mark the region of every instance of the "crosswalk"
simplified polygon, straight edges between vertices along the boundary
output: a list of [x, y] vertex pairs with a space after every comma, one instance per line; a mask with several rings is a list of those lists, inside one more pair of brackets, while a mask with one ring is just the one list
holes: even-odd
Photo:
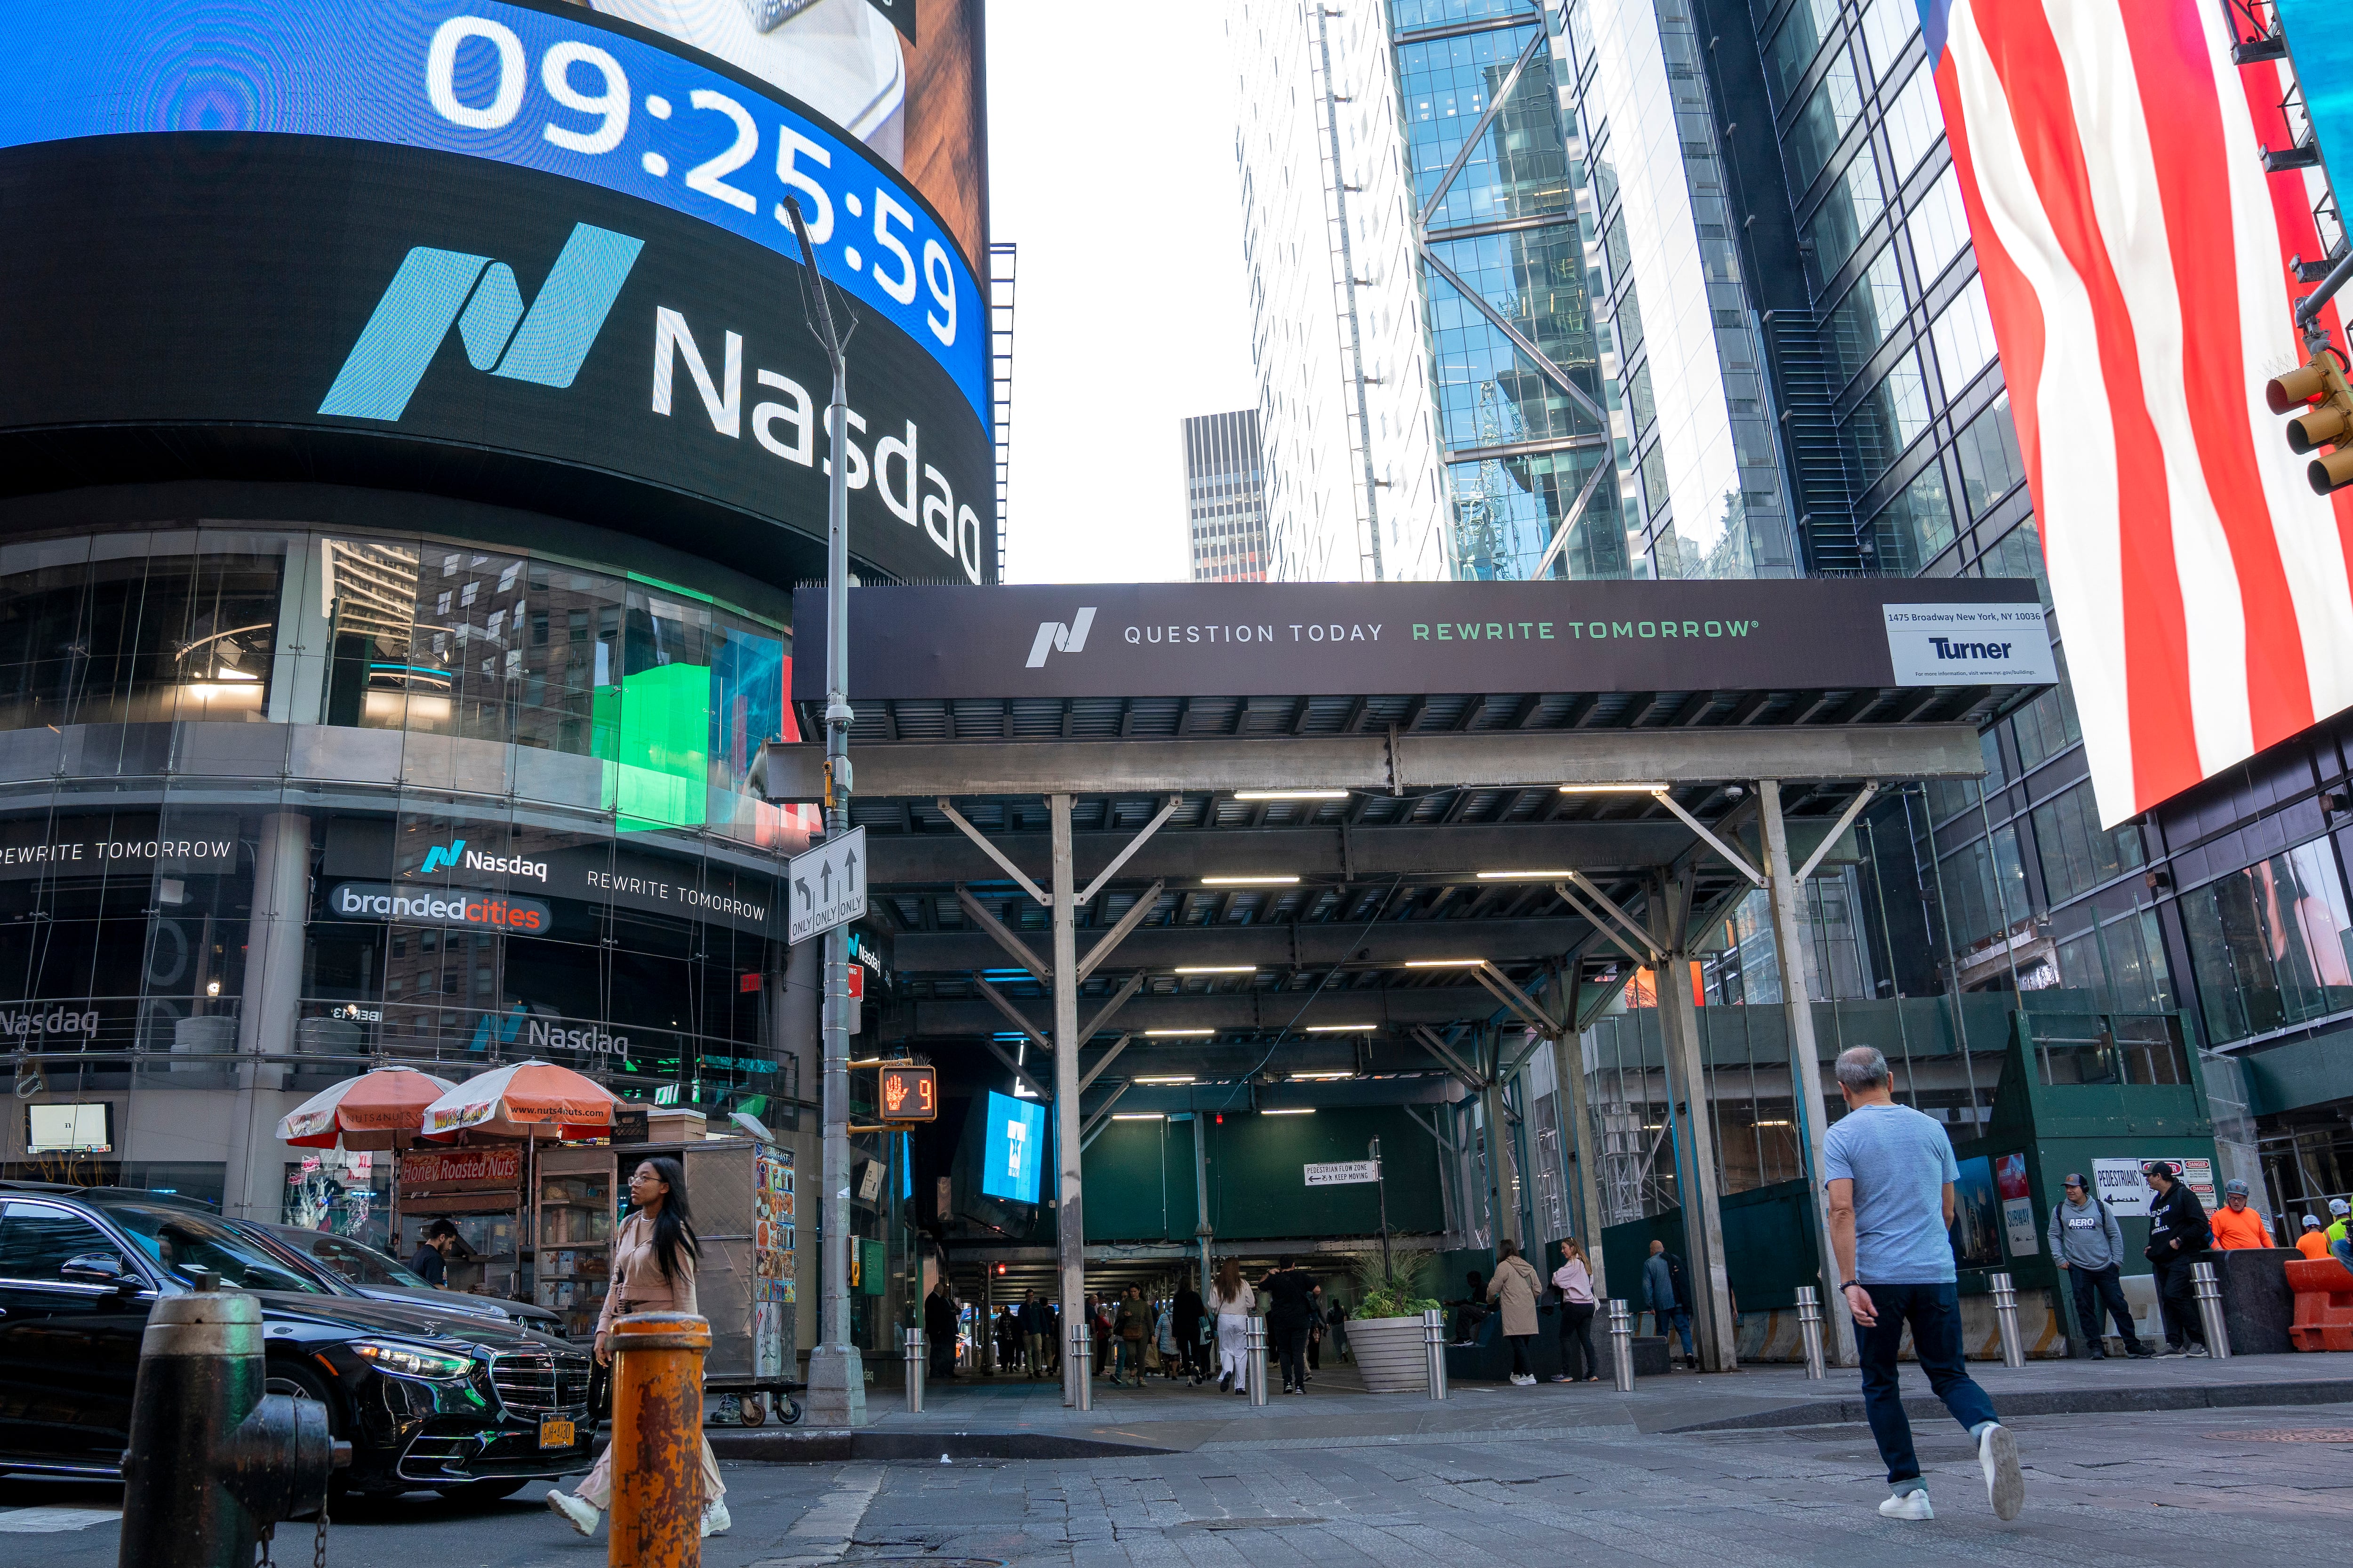
[[81, 1531], [105, 1522], [117, 1521], [121, 1517], [121, 1510], [91, 1506], [40, 1506], [0, 1510], [0, 1533], [47, 1534]]

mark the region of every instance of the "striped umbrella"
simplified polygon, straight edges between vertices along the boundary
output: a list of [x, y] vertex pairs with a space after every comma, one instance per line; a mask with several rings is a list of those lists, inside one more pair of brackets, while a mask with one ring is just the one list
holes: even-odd
[[279, 1121], [276, 1136], [295, 1147], [391, 1150], [403, 1139], [414, 1136], [425, 1108], [458, 1087], [452, 1081], [404, 1067], [386, 1067], [343, 1080], [319, 1092]]
[[606, 1136], [611, 1128], [617, 1097], [584, 1075], [556, 1064], [533, 1059], [483, 1073], [450, 1089], [423, 1109], [419, 1128], [426, 1139], [446, 1142], [469, 1131], [503, 1137], [552, 1136], [575, 1140]]

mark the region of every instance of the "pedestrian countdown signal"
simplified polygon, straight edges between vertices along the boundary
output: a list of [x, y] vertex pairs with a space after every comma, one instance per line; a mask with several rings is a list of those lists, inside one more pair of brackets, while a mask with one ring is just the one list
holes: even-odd
[[887, 1067], [880, 1071], [878, 1100], [882, 1120], [888, 1122], [936, 1121], [938, 1108], [935, 1068], [928, 1066]]

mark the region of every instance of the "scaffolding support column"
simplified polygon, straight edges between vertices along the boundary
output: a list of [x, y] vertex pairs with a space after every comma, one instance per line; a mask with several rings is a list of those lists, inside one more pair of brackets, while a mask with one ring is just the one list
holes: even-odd
[[1859, 1364], [1852, 1321], [1838, 1279], [1830, 1235], [1822, 1149], [1828, 1121], [1800, 931], [1799, 889], [1795, 881], [1778, 780], [1765, 779], [1757, 783], [1770, 912], [1789, 1045], [1795, 1116], [1809, 1195], [1809, 1225], [1817, 1255], [1828, 1359], [1842, 1367]]
[[[1078, 970], [1074, 932], [1075, 894], [1071, 821], [1072, 797], [1065, 793], [1050, 795], [1051, 854], [1051, 913], [1055, 1144], [1059, 1165], [1057, 1201], [1058, 1267], [1062, 1321], [1065, 1327], [1084, 1321], [1084, 1241], [1082, 1178], [1083, 1142], [1081, 1110]], [[1082, 1358], [1064, 1357], [1064, 1405], [1080, 1408], [1089, 1371]]]
[[1737, 1342], [1725, 1251], [1716, 1141], [1709, 1098], [1710, 1083], [1692, 988], [1694, 957], [1688, 948], [1689, 883], [1682, 878], [1664, 877], [1653, 885], [1653, 941], [1662, 956], [1654, 978], [1663, 1058], [1669, 1066], [1671, 1107], [1683, 1155], [1679, 1174], [1689, 1189], [1682, 1194], [1688, 1276], [1695, 1297], [1690, 1307], [1701, 1364], [1708, 1373], [1737, 1370]]

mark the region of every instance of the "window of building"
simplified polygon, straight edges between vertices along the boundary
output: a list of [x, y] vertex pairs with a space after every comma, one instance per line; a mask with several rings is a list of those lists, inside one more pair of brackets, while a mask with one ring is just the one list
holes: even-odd
[[1883, 247], [1851, 289], [1831, 310], [1823, 338], [1824, 348], [1840, 384], [1853, 378], [1899, 325], [1905, 309], [1900, 266], [1894, 245]]
[[37, 729], [46, 725], [259, 720], [268, 714], [285, 554], [283, 542], [269, 538], [188, 530], [166, 533], [130, 533], [15, 548], [0, 563], [26, 562], [26, 569], [0, 572], [0, 729]]
[[1808, 70], [1823, 40], [1834, 27], [1837, 13], [1837, 0], [1798, 0], [1765, 48], [1767, 79], [1774, 85], [1776, 103], [1785, 103]]
[[1928, 425], [1929, 414], [1925, 381], [1916, 353], [1905, 353], [1857, 404], [1840, 428], [1858, 485], [1868, 485], [1883, 473]]
[[2108, 832], [2101, 829], [2089, 780], [2033, 808], [2031, 819], [2049, 904], [2055, 906], [2146, 863], [2139, 829], [2128, 825]]
[[1968, 243], [1969, 236], [1966, 208], [1958, 188], [1957, 173], [1949, 167], [1924, 195], [1908, 218], [1907, 228], [1911, 237], [1916, 270], [1924, 290], [1942, 274]]
[[1649, 365], [1646, 361], [1632, 375], [1628, 384], [1628, 405], [1632, 417], [1632, 429], [1638, 437], [1649, 427], [1655, 418], [1655, 403], [1649, 373]]
[[1914, 574], [1949, 546], [1955, 535], [1953, 515], [1941, 463], [1931, 461], [1873, 521], [1873, 532], [1882, 571]]
[[2179, 904], [2209, 1044], [2237, 1040], [2353, 1009], [2353, 921], [2348, 921], [2345, 891], [2328, 843], [2323, 839], [2296, 847], [2182, 895]]
[[2093, 991], [2105, 1010], [2133, 1013], [2170, 1012], [2175, 1006], [2158, 919], [2155, 909], [2144, 908], [2098, 921], [2090, 931], [2055, 944], [2063, 984], [2069, 988]]
[[1891, 153], [1891, 176], [1900, 184], [1915, 170], [1944, 132], [1942, 113], [1936, 94], [1933, 69], [1925, 63], [1917, 67], [1888, 102], [1883, 116]]
[[1855, 251], [1861, 240], [1885, 207], [1873, 159], [1867, 144], [1861, 148], [1830, 185], [1807, 226], [1807, 237], [1813, 246], [1818, 279], [1833, 277]]
[[1638, 290], [1630, 284], [1615, 307], [1614, 319], [1618, 338], [1618, 350], [1621, 363], [1630, 358], [1643, 342], [1644, 331], [1637, 296]]
[[2036, 522], [2030, 517], [1987, 549], [1976, 563], [1976, 574], [1987, 577], [2031, 578], [2037, 583], [2046, 611], [2052, 606], [2052, 597]]
[[1930, 325], [1946, 400], [1954, 401], [1996, 355], [1996, 342], [1980, 279], [1973, 278]]
[[1799, 110], [1785, 140], [1785, 152], [1793, 192], [1802, 193], [1810, 187], [1859, 115], [1862, 98], [1851, 57], [1840, 50]]
[[2053, 647], [2062, 682], [2040, 696], [2012, 717], [2011, 726], [2020, 755], [2021, 769], [2031, 769], [2081, 741], [2080, 726], [2066, 678], [2063, 647]]
[[1940, 874], [1947, 909], [1948, 934], [1956, 949], [1963, 953], [1995, 938], [2027, 915], [2029, 908], [2022, 862], [2015, 826], [1998, 827], [1989, 839], [1975, 839], [1940, 861]]
[[2025, 479], [2024, 468], [2006, 389], [1995, 402], [1962, 430], [1955, 447], [1961, 468], [1966, 505], [1972, 519], [1981, 516]]
[[1862, 33], [1874, 77], [1883, 79], [1899, 59], [1910, 40], [1919, 33], [1920, 21], [1916, 0], [1870, 0], [1862, 18]]

